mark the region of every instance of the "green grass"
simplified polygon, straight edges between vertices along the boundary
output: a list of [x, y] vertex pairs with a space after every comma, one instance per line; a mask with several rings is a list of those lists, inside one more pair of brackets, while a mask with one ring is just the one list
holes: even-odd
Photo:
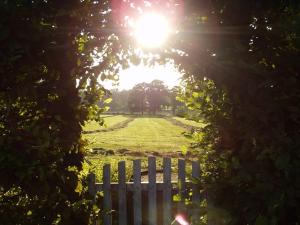
[[[147, 170], [148, 163], [146, 157], [141, 157], [119, 156], [106, 156], [104, 157], [100, 155], [90, 155], [87, 159], [90, 165], [87, 163], [84, 164], [84, 169], [87, 171], [92, 171], [96, 176], [97, 183], [98, 182], [102, 182], [103, 172], [103, 167], [106, 163], [111, 165], [111, 181], [113, 182], [117, 182], [118, 180], [118, 162], [123, 161], [125, 161], [126, 165], [126, 181], [128, 182], [133, 175], [133, 160], [136, 159], [141, 159], [141, 171], [143, 171]], [[177, 172], [178, 166], [178, 162], [176, 158], [172, 158], [171, 161], [171, 166], [172, 174], [176, 174]], [[157, 169], [162, 169], [163, 161], [161, 157], [157, 157], [156, 166]], [[186, 162], [186, 170], [187, 174], [191, 174], [191, 164], [190, 162]], [[177, 179], [177, 175], [171, 177], [174, 179]]]
[[169, 151], [180, 151], [182, 146], [188, 146], [190, 141], [181, 134], [186, 130], [178, 126], [172, 124], [168, 121], [162, 118], [141, 117], [137, 117], [134, 121], [130, 122], [127, 127], [113, 131], [89, 134], [85, 134], [84, 137], [90, 142], [89, 147], [92, 148], [98, 147], [106, 149], [110, 149], [114, 150], [119, 149], [126, 149], [136, 151]]
[[84, 169], [86, 169], [92, 171], [96, 176], [97, 183], [98, 182], [102, 182], [103, 172], [103, 167], [106, 163], [111, 165], [111, 178], [112, 182], [117, 182], [118, 178], [118, 162], [122, 161], [126, 161], [126, 181], [129, 181], [131, 176], [132, 176], [132, 158], [127, 156], [106, 156], [98, 155], [100, 156], [94, 155], [90, 155], [87, 159], [87, 160], [90, 164], [89, 166], [86, 162], [84, 165]]
[[[97, 154], [89, 154], [87, 158], [89, 163], [85, 163], [86, 170], [90, 170], [94, 172], [98, 181], [102, 180], [103, 166], [106, 164], [110, 164], [112, 177], [111, 178], [113, 182], [117, 181], [118, 163], [120, 161], [126, 161], [126, 178], [128, 182], [132, 175], [133, 160], [138, 158], [142, 160], [142, 170], [147, 170], [147, 158], [146, 156], [155, 152], [167, 153], [167, 155], [173, 155], [173, 152], [180, 151], [182, 146], [189, 146], [190, 140], [183, 136], [184, 128], [175, 125], [163, 118], [142, 116], [138, 116], [125, 127], [112, 131], [84, 134], [84, 138], [88, 140], [89, 144], [89, 148], [102, 148], [108, 150], [128, 149], [130, 152], [124, 155], [117, 154], [108, 156]], [[127, 117], [119, 115], [106, 118], [106, 123], [110, 126], [115, 125], [127, 119]], [[85, 128], [85, 130], [96, 130], [100, 128], [98, 124], [89, 123]], [[176, 157], [172, 159], [172, 170], [176, 179], [177, 161]], [[162, 158], [157, 156], [157, 169], [162, 168]], [[134, 156], [129, 154], [134, 152], [143, 154]], [[150, 151], [152, 153], [146, 153], [146, 151]]]
[[105, 125], [101, 126], [95, 121], [90, 121], [84, 126], [83, 130], [86, 131], [100, 130], [103, 129], [113, 126], [128, 119], [128, 117], [122, 115], [110, 116], [105, 116], [104, 114], [104, 124]]
[[200, 122], [192, 121], [194, 120], [189, 120], [184, 118], [178, 117], [173, 117], [173, 119], [175, 119], [183, 123], [184, 124], [191, 126], [197, 127], [201, 128], [205, 126], [205, 124]]

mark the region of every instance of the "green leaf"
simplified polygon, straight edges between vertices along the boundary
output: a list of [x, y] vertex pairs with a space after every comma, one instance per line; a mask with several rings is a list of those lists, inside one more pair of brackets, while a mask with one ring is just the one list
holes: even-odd
[[112, 102], [112, 98], [107, 98], [109, 99], [104, 100], [104, 103], [108, 104]]
[[179, 202], [181, 199], [179, 194], [177, 194], [173, 196], [173, 201], [175, 202]]
[[194, 98], [198, 98], [200, 95], [200, 93], [198, 92], [193, 92], [192, 95]]
[[187, 146], [183, 145], [182, 147], [181, 145], [181, 150], [182, 154], [186, 155], [188, 150]]

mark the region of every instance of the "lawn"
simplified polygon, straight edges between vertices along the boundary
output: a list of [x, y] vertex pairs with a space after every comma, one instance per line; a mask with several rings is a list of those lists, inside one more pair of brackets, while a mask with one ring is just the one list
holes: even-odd
[[[87, 158], [88, 163], [85, 164], [86, 169], [92, 171], [96, 174], [97, 180], [101, 181], [102, 173], [102, 169], [103, 165], [109, 163], [111, 166], [112, 181], [117, 181], [117, 170], [119, 161], [126, 161], [126, 176], [128, 182], [132, 174], [132, 161], [138, 158], [142, 160], [142, 170], [147, 170], [147, 155], [156, 155], [153, 153], [161, 153], [157, 158], [157, 168], [162, 168], [162, 156], [172, 157], [172, 170], [174, 174], [172, 176], [176, 174], [178, 153], [181, 152], [182, 146], [189, 146], [190, 142], [183, 134], [186, 130], [179, 126], [173, 124], [164, 118], [143, 116], [143, 117], [138, 116], [124, 127], [118, 128], [112, 131], [89, 133], [83, 135], [89, 141], [89, 148], [96, 148], [108, 150], [113, 150], [114, 153], [106, 156], [101, 154], [89, 154]], [[105, 118], [108, 128], [126, 120], [132, 116], [125, 117], [127, 116], [118, 115]], [[85, 128], [85, 130], [99, 130], [99, 125], [94, 123], [89, 123]], [[127, 151], [120, 155], [120, 149], [126, 149]]]
[[201, 128], [205, 126], [205, 124], [201, 122], [197, 122], [192, 120], [190, 120], [180, 117], [171, 117], [176, 120], [177, 120], [186, 125], [190, 126], [197, 127]]
[[[101, 132], [89, 134], [85, 134], [84, 136], [89, 142], [89, 148], [101, 148], [114, 150], [121, 149], [125, 149], [133, 151], [155, 151], [159, 152], [164, 151], [180, 151], [182, 146], [188, 146], [190, 141], [181, 134], [186, 130], [182, 128], [171, 123], [163, 118], [143, 117], [137, 117], [124, 128], [108, 132]], [[118, 116], [121, 121], [124, 116]], [[115, 120], [115, 117], [112, 118]]]
[[102, 130], [115, 125], [128, 119], [129, 118], [123, 115], [109, 116], [111, 115], [105, 115], [103, 116], [104, 120], [104, 125], [102, 126], [100, 126], [98, 122], [94, 121], [90, 121], [84, 126], [83, 130], [86, 131]]

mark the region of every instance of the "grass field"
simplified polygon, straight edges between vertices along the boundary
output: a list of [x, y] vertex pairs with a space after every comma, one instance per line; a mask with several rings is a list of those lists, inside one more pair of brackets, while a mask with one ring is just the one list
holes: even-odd
[[199, 127], [200, 128], [205, 126], [205, 124], [203, 123], [197, 122], [192, 120], [184, 119], [186, 118], [176, 117], [171, 117], [174, 119], [179, 121], [184, 124], [195, 127]]
[[112, 116], [108, 115], [109, 116], [105, 115], [103, 116], [104, 120], [104, 126], [100, 126], [98, 122], [94, 121], [91, 121], [86, 124], [83, 129], [85, 131], [101, 130], [115, 125], [128, 119], [128, 117], [121, 115]]
[[[178, 152], [181, 152], [182, 146], [188, 147], [191, 141], [182, 135], [186, 130], [182, 126], [175, 125], [163, 117], [158, 117], [136, 116], [133, 121], [130, 122], [123, 127], [118, 127], [118, 124], [122, 123], [133, 116], [117, 115], [104, 117], [106, 127], [101, 127], [97, 122], [89, 122], [84, 128], [85, 131], [89, 131], [100, 130], [101, 132], [88, 133], [84, 134], [84, 138], [88, 140], [90, 149], [102, 149], [106, 151], [113, 151], [109, 155], [93, 154], [88, 155], [85, 165], [86, 171], [93, 171], [99, 181], [102, 179], [102, 171], [103, 165], [109, 163], [111, 166], [112, 181], [117, 181], [117, 169], [119, 161], [126, 161], [126, 176], [128, 182], [132, 174], [132, 161], [137, 158], [142, 159], [142, 170], [147, 170], [147, 155], [153, 155], [168, 156], [172, 158], [172, 170], [175, 176], [176, 174]], [[197, 124], [196, 122], [182, 119], [178, 117], [179, 121], [188, 125], [197, 126], [201, 126], [201, 124]], [[161, 168], [162, 164], [162, 158], [157, 156], [157, 168]], [[112, 130], [106, 130], [114, 126], [119, 128]], [[127, 150], [122, 154], [120, 154], [120, 150]]]
[[[180, 151], [182, 146], [188, 146], [190, 141], [181, 134], [186, 130], [182, 128], [171, 123], [163, 118], [143, 117], [137, 117], [124, 128], [108, 132], [103, 132], [83, 135], [90, 143], [89, 148], [100, 148], [116, 150], [119, 149], [125, 149], [135, 151]], [[107, 120], [110, 119], [110, 124], [114, 124], [119, 123], [115, 121], [121, 121], [127, 117], [121, 116], [108, 117]], [[88, 125], [87, 129], [91, 129], [92, 125]]]

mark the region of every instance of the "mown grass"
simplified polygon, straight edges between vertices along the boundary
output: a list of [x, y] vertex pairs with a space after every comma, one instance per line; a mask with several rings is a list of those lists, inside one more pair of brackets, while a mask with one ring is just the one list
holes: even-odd
[[[128, 182], [132, 176], [133, 160], [139, 158], [142, 162], [142, 171], [147, 169], [147, 155], [150, 154], [146, 151], [163, 153], [172, 153], [171, 157], [176, 152], [181, 151], [183, 145], [184, 146], [188, 147], [190, 143], [189, 139], [185, 138], [183, 134], [186, 130], [184, 128], [175, 125], [163, 118], [142, 116], [138, 116], [125, 127], [113, 131], [90, 133], [92, 134], [84, 134], [84, 138], [88, 140], [89, 144], [89, 148], [100, 148], [110, 150], [126, 149], [132, 152], [139, 152], [144, 153], [139, 156], [125, 155], [116, 154], [107, 156], [98, 154], [89, 154], [85, 166], [86, 169], [94, 172], [98, 181], [101, 182], [103, 170], [103, 166], [106, 164], [111, 164], [111, 178], [113, 182], [117, 182], [118, 170], [118, 161], [126, 161], [126, 178]], [[105, 118], [106, 123], [108, 128], [126, 120], [128, 117], [120, 115]], [[83, 129], [88, 130], [97, 130], [101, 129], [100, 125], [96, 123], [90, 123]], [[176, 177], [177, 163], [177, 159], [172, 157], [172, 171]], [[157, 156], [157, 168], [162, 169], [162, 158]]]
[[129, 118], [123, 115], [109, 116], [111, 115], [105, 115], [103, 116], [104, 120], [104, 124], [102, 127], [98, 122], [94, 121], [90, 121], [85, 125], [83, 129], [84, 131], [88, 131], [101, 130], [115, 125], [128, 119]]
[[[180, 151], [183, 146], [188, 146], [191, 141], [184, 137], [182, 133], [185, 132], [184, 128], [174, 125], [168, 121], [162, 118], [148, 117], [136, 117], [134, 121], [130, 122], [127, 127], [113, 131], [107, 132], [102, 132], [90, 134], [85, 134], [84, 136], [89, 142], [89, 148], [100, 148], [116, 150], [119, 149], [124, 149], [136, 151], [155, 151], [159, 152], [164, 151]], [[123, 116], [118, 116], [121, 121], [122, 121]], [[108, 117], [115, 120], [115, 117]]]
[[184, 124], [189, 125], [187, 126], [192, 126], [201, 128], [205, 126], [205, 124], [201, 122], [197, 122], [192, 120], [190, 120], [180, 117], [173, 117], [173, 119], [175, 119], [183, 123]]

